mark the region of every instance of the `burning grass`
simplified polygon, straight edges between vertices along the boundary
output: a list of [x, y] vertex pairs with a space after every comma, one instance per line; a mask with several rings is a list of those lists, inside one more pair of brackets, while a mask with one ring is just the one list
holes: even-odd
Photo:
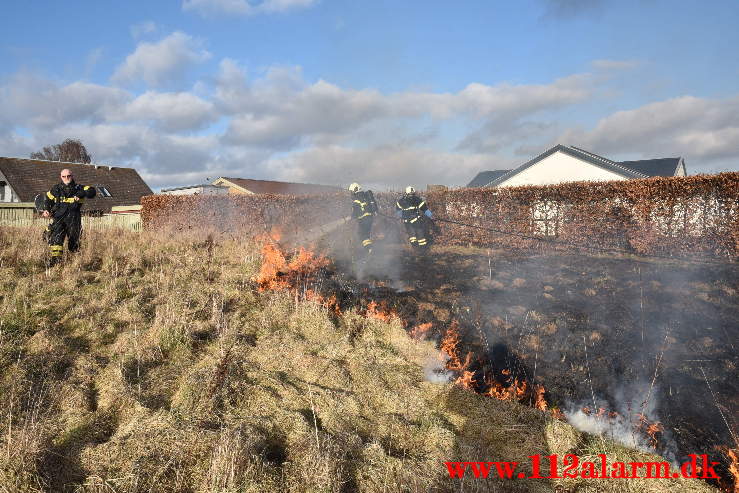
[[[458, 491], [463, 484], [446, 476], [443, 460], [527, 460], [527, 455], [563, 452], [582, 453], [608, 446], [623, 457], [646, 457], [579, 432], [533, 408], [488, 399], [451, 384], [438, 385], [424, 379], [424, 368], [439, 355], [433, 343], [409, 337], [398, 314], [380, 305], [344, 309], [307, 282], [308, 275], [326, 267], [325, 261], [307, 251], [276, 256], [279, 267], [266, 277], [259, 247], [249, 241], [157, 237], [120, 232], [86, 238], [83, 250], [54, 271], [47, 271], [41, 261], [45, 249], [35, 231], [0, 229], [0, 492], [70, 491], [81, 492], [224, 491]], [[465, 491], [552, 491], [568, 484], [541, 480], [464, 480]], [[630, 491], [710, 491], [710, 487], [698, 481], [651, 480], [627, 484]], [[621, 492], [621, 485], [583, 480], [578, 487]], [[460, 370], [467, 358], [458, 357]]]

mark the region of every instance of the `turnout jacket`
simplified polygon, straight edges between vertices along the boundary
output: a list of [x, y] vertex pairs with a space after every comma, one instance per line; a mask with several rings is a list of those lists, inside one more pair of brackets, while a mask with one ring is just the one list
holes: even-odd
[[396, 211], [400, 212], [401, 219], [405, 222], [416, 222], [420, 216], [424, 214], [428, 209], [425, 200], [414, 194], [404, 195], [396, 201]]
[[377, 207], [374, 196], [371, 190], [370, 190], [353, 193], [353, 200], [352, 219], [361, 219], [366, 217], [370, 217], [375, 215], [377, 211]]
[[[54, 218], [59, 218], [69, 215], [79, 215], [84, 199], [89, 198], [94, 198], [96, 194], [95, 188], [91, 186], [84, 186], [72, 181], [69, 184], [59, 183], [55, 185], [46, 193], [45, 210], [49, 211]], [[75, 196], [79, 199], [75, 201]]]

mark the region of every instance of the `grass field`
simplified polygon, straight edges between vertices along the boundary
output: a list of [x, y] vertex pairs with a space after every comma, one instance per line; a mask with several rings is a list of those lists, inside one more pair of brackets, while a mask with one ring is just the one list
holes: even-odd
[[82, 251], [54, 269], [46, 269], [39, 230], [0, 228], [0, 492], [62, 491], [79, 492], [435, 491], [714, 491], [707, 483], [694, 480], [555, 480], [449, 479], [443, 461], [528, 461], [528, 455], [577, 453], [583, 460], [605, 452], [612, 462], [660, 459], [581, 432], [543, 412], [511, 402], [490, 400], [448, 383], [431, 383], [425, 376], [427, 367], [439, 364], [439, 351], [432, 342], [410, 339], [398, 319], [384, 322], [352, 311], [337, 315], [314, 301], [302, 300], [296, 292], [259, 292], [254, 281], [261, 263], [259, 246], [249, 241], [179, 238], [111, 231], [86, 237]]

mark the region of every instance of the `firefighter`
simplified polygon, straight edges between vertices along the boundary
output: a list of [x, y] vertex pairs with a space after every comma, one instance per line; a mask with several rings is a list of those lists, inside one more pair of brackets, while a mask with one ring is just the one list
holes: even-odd
[[51, 261], [52, 266], [60, 262], [63, 252], [63, 244], [66, 236], [69, 252], [76, 252], [79, 248], [79, 242], [82, 228], [81, 221], [81, 207], [85, 198], [93, 198], [95, 194], [95, 187], [79, 185], [75, 181], [72, 173], [68, 168], [61, 171], [61, 183], [54, 185], [46, 194], [45, 209], [42, 213], [43, 217], [52, 217], [53, 220], [48, 229], [48, 242], [50, 247]]
[[414, 248], [420, 250], [425, 250], [428, 246], [429, 241], [427, 237], [427, 224], [424, 215], [430, 219], [433, 219], [433, 214], [428, 208], [424, 199], [418, 196], [413, 186], [407, 186], [405, 192], [396, 202], [396, 215], [402, 219], [406, 231], [408, 235], [409, 244]]
[[367, 256], [372, 253], [372, 246], [371, 231], [374, 217], [377, 213], [377, 205], [373, 194], [371, 190], [363, 191], [358, 183], [352, 183], [348, 188], [352, 195], [352, 219], [356, 220], [358, 229], [358, 236], [361, 243]]

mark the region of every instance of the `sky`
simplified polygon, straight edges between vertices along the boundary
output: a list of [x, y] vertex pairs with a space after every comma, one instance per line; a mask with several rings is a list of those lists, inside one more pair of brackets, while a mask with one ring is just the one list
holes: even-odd
[[301, 0], [21, 1], [5, 0], [0, 43], [0, 156], [27, 157], [30, 153], [68, 138], [81, 139], [96, 163], [135, 167], [153, 189], [196, 184], [222, 176], [339, 185], [355, 182], [378, 189], [435, 184], [463, 187], [481, 170], [512, 169], [557, 144], [573, 145], [617, 161], [683, 156], [688, 174], [739, 171], [739, 0], [423, 0]]

